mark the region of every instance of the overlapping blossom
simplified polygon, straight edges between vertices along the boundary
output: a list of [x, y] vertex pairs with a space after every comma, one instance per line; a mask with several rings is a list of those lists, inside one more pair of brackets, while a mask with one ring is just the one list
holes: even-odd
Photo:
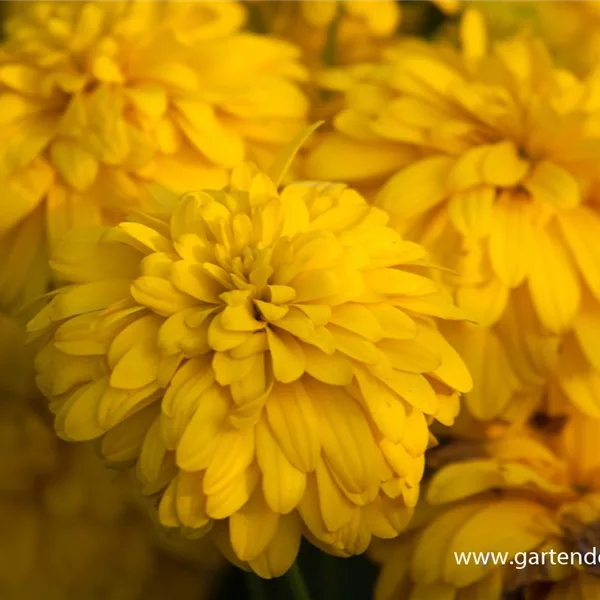
[[[336, 117], [337, 136], [330, 141], [342, 146], [344, 138], [364, 143], [365, 154], [373, 144], [387, 153], [389, 159], [371, 163], [373, 177], [392, 175], [376, 201], [390, 211], [413, 238], [425, 244], [436, 258], [459, 272], [457, 277], [448, 277], [460, 304], [474, 311], [483, 325], [495, 322], [504, 310], [510, 291], [526, 282], [542, 325], [551, 332], [568, 330], [579, 307], [582, 286], [587, 285], [597, 298], [600, 293], [595, 240], [600, 230], [600, 219], [589, 188], [598, 182], [594, 162], [600, 155], [597, 121], [599, 113], [596, 81], [580, 82], [568, 73], [554, 69], [545, 50], [538, 41], [518, 38], [495, 44], [492, 53], [460, 55], [446, 48], [417, 43], [401, 46], [350, 88], [347, 107]], [[327, 177], [333, 169], [337, 178], [346, 167], [348, 179], [367, 178], [367, 173], [350, 173], [352, 166], [324, 143], [314, 154], [308, 168], [309, 176]], [[409, 164], [397, 171], [393, 165], [396, 154]], [[417, 158], [406, 159], [407, 150], [412, 150]], [[545, 266], [552, 265], [551, 278]], [[477, 50], [472, 42], [466, 50]]]
[[0, 182], [2, 209], [0, 216], [0, 245], [4, 266], [0, 281], [0, 305], [12, 309], [44, 290], [48, 274], [44, 262], [46, 250], [68, 228], [116, 222], [131, 210], [152, 205], [145, 183], [158, 183], [180, 192], [203, 185], [224, 185], [229, 169], [243, 159], [270, 162], [273, 151], [303, 127], [307, 104], [298, 84], [306, 75], [298, 63], [299, 50], [285, 41], [243, 32], [245, 10], [241, 3], [226, 0], [199, 2], [21, 2], [5, 25], [6, 35], [0, 46]]
[[68, 283], [29, 324], [30, 331], [50, 335], [37, 360], [38, 383], [56, 415], [55, 426], [60, 436], [73, 441], [102, 437], [102, 450], [110, 461], [134, 461], [146, 494], [158, 494], [160, 519], [164, 525], [214, 533], [216, 540], [230, 546], [231, 555], [265, 578], [284, 573], [296, 557], [302, 533], [329, 552], [344, 556], [363, 552], [373, 536], [392, 538], [403, 528], [417, 500], [431, 420], [451, 424], [458, 410], [458, 393], [470, 390], [472, 380], [458, 355], [437, 331], [435, 318], [460, 319], [460, 313], [430, 277], [424, 250], [387, 227], [388, 214], [366, 204], [358, 193], [341, 185], [305, 182], [276, 189], [287, 163], [282, 156], [273, 168], [272, 179], [249, 164], [234, 168], [227, 188], [185, 194], [162, 216], [142, 215], [111, 229], [79, 230], [59, 247], [51, 263], [60, 279]]
[[[600, 256], [596, 240], [600, 234], [600, 215], [596, 199], [598, 184], [596, 162], [600, 156], [598, 81], [595, 74], [584, 80], [554, 67], [541, 42], [523, 36], [492, 44], [489, 52], [478, 14], [470, 11], [462, 22], [464, 43], [462, 54], [448, 47], [414, 42], [401, 44], [379, 64], [336, 74], [334, 81], [348, 87], [345, 107], [334, 120], [336, 130], [317, 147], [308, 161], [308, 176], [347, 179], [367, 188], [378, 190], [376, 204], [388, 210], [408, 238], [424, 244], [436, 261], [452, 269], [441, 278], [458, 302], [482, 329], [465, 324], [457, 334], [467, 349], [479, 344], [486, 373], [476, 380], [476, 390], [486, 388], [495, 377], [489, 370], [515, 361], [500, 340], [508, 320], [514, 333], [533, 330], [537, 339], [547, 338], [536, 350], [546, 355], [545, 347], [573, 328], [580, 310], [596, 312], [600, 293]], [[478, 399], [468, 403], [479, 418], [496, 415], [516, 387], [505, 385], [502, 390], [485, 400], [489, 405], [483, 409]], [[511, 346], [523, 348], [532, 343], [522, 337]], [[490, 361], [483, 349], [498, 358]]]
[[[417, 508], [413, 530], [397, 540], [380, 546], [374, 554], [384, 564], [374, 597], [378, 600], [406, 600], [437, 598], [460, 600], [475, 598], [499, 600], [517, 589], [527, 597], [546, 600], [569, 598], [595, 598], [600, 592], [596, 564], [587, 564], [575, 554], [571, 564], [557, 563], [556, 556], [561, 552], [578, 552], [581, 556], [599, 546], [600, 500], [599, 464], [596, 450], [600, 423], [572, 410], [568, 413], [538, 414], [527, 429], [497, 438], [467, 443], [455, 441], [443, 450], [447, 458], [455, 458], [435, 474], [427, 489], [427, 499]], [[496, 564], [490, 559], [487, 565], [458, 564], [455, 553], [492, 552], [505, 553], [506, 565]], [[529, 564], [525, 565], [517, 553], [528, 553]], [[541, 553], [554, 551], [554, 565], [548, 553], [543, 563]]]

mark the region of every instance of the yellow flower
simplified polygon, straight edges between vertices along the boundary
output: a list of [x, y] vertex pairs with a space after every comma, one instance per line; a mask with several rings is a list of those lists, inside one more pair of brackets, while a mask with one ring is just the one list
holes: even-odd
[[234, 560], [245, 562], [263, 578], [284, 573], [296, 558], [302, 531], [321, 548], [342, 556], [363, 552], [372, 536], [393, 537], [403, 527], [417, 499], [425, 449], [429, 444], [428, 423], [435, 419], [451, 425], [458, 408], [458, 393], [470, 390], [471, 379], [458, 355], [437, 331], [435, 318], [461, 318], [458, 311], [428, 276], [424, 251], [387, 227], [388, 214], [367, 205], [358, 193], [341, 185], [305, 182], [276, 190], [290, 157], [282, 156], [268, 177], [249, 164], [235, 168], [225, 189], [184, 194], [162, 217], [142, 215], [112, 229], [77, 230], [58, 248], [51, 264], [59, 277], [68, 283], [29, 324], [30, 331], [47, 332], [51, 337], [37, 358], [38, 383], [56, 414], [55, 427], [62, 438], [76, 441], [102, 437], [103, 454], [111, 461], [137, 461], [137, 474], [147, 494], [159, 494], [161, 523], [202, 533], [210, 530]]
[[[541, 324], [552, 333], [569, 329], [580, 305], [581, 288], [585, 285], [600, 300], [600, 254], [594, 241], [600, 234], [600, 217], [589, 186], [598, 181], [595, 163], [600, 157], [598, 129], [598, 81], [580, 82], [571, 74], [555, 69], [540, 42], [518, 38], [495, 44], [492, 52], [478, 55], [484, 44], [475, 14], [469, 13], [474, 19], [466, 19], [465, 52], [462, 56], [450, 49], [416, 42], [401, 45], [348, 90], [346, 106], [335, 118], [337, 133], [315, 150], [307, 165], [309, 178], [348, 177], [365, 185], [369, 180], [389, 178], [376, 200], [378, 205], [390, 211], [399, 225], [405, 227], [409, 238], [424, 244], [435, 258], [458, 272], [444, 278], [456, 293], [459, 305], [468, 309], [480, 324], [493, 324], [503, 313], [510, 291], [526, 283]], [[360, 154], [348, 157], [360, 145]], [[361, 169], [351, 172], [359, 161]]]
[[228, 1], [200, 2], [24, 2], [5, 23], [6, 35], [0, 47], [0, 184], [3, 194], [0, 221], [0, 246], [6, 267], [0, 281], [0, 305], [11, 309], [44, 290], [47, 278], [40, 257], [68, 227], [118, 222], [128, 211], [150, 207], [151, 199], [144, 183], [159, 184], [181, 193], [201, 185], [223, 186], [230, 168], [245, 158], [258, 162], [270, 161], [274, 150], [302, 128], [308, 104], [297, 84], [306, 75], [297, 62], [299, 51], [287, 42], [242, 32], [246, 12], [240, 3]]
[[[436, 473], [427, 488], [427, 501], [417, 507], [413, 530], [396, 540], [374, 549], [374, 555], [383, 565], [375, 596], [376, 600], [410, 600], [435, 598], [500, 600], [507, 593], [520, 589], [527, 597], [554, 600], [565, 598], [595, 598], [600, 592], [600, 582], [595, 575], [598, 566], [583, 563], [583, 555], [600, 545], [600, 487], [598, 454], [596, 450], [600, 422], [571, 411], [531, 423], [532, 427], [498, 439], [467, 443], [454, 442], [441, 451], [448, 458], [459, 456]], [[487, 564], [459, 564], [454, 554], [488, 552], [505, 553], [506, 565], [496, 564], [490, 559]], [[559, 552], [580, 552], [581, 560], [575, 555], [572, 566], [556, 560]], [[587, 590], [581, 597], [576, 590], [581, 588]], [[530, 561], [525, 565], [523, 552]]]
[[520, 356], [528, 353], [534, 364], [542, 365], [552, 356], [559, 336], [571, 330], [585, 304], [598, 303], [600, 296], [600, 219], [596, 197], [599, 182], [595, 165], [600, 156], [598, 77], [594, 75], [583, 81], [553, 66], [541, 42], [523, 37], [495, 43], [489, 53], [480, 14], [467, 10], [462, 23], [464, 41], [462, 54], [449, 48], [414, 41], [402, 43], [380, 63], [330, 75], [330, 81], [347, 88], [346, 103], [333, 122], [337, 130], [324, 138], [307, 160], [307, 176], [317, 178], [348, 179], [365, 190], [378, 190], [374, 203], [392, 213], [393, 223], [408, 238], [425, 246], [436, 262], [452, 269], [440, 274], [440, 279], [477, 324], [452, 324], [444, 331], [462, 351], [477, 384], [467, 404], [477, 419], [496, 417], [516, 391], [529, 393], [530, 378], [514, 377], [528, 368]]

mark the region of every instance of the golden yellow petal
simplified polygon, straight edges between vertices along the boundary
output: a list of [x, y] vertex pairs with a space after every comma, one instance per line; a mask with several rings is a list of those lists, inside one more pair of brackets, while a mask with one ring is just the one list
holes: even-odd
[[[570, 258], [557, 240], [550, 232], [543, 230], [538, 230], [535, 236], [535, 242], [531, 248], [531, 268], [528, 282], [533, 304], [542, 324], [550, 331], [556, 333], [563, 331], [571, 325], [579, 307], [580, 301], [580, 283]], [[552, 269], [548, 270], [546, 265], [552, 265]]]
[[309, 472], [314, 470], [321, 448], [321, 443], [318, 428], [318, 422], [313, 401], [307, 394], [300, 383], [290, 387], [286, 386], [276, 385], [271, 394], [266, 405], [267, 416], [274, 435], [288, 459], [295, 467], [304, 472]]
[[256, 424], [256, 458], [262, 474], [262, 489], [265, 501], [269, 509], [278, 514], [288, 514], [298, 505], [304, 493], [306, 485], [306, 475], [291, 464], [275, 439], [268, 423], [262, 420]]
[[191, 471], [196, 471], [207, 467], [214, 449], [214, 442], [226, 418], [230, 404], [223, 390], [218, 386], [214, 385], [203, 394], [193, 415], [189, 422], [177, 448], [177, 463], [180, 468]]
[[272, 511], [266, 503], [260, 488], [256, 488], [249, 500], [240, 510], [231, 515], [229, 522], [231, 546], [241, 561], [252, 561], [262, 554], [273, 539], [278, 529], [279, 523], [279, 514]]

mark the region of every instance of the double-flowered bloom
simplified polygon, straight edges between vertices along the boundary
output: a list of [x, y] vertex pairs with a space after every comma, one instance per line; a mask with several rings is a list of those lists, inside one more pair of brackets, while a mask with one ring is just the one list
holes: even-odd
[[162, 524], [202, 533], [212, 529], [216, 539], [232, 547], [234, 556], [264, 577], [282, 574], [296, 557], [302, 533], [327, 551], [344, 556], [364, 551], [373, 536], [392, 538], [403, 528], [418, 497], [430, 422], [453, 423], [460, 393], [469, 391], [472, 381], [460, 358], [437, 330], [436, 318], [455, 319], [463, 316], [428, 274], [430, 266], [423, 249], [388, 227], [388, 214], [367, 204], [358, 193], [339, 184], [301, 182], [277, 189], [287, 162], [282, 158], [275, 164], [270, 177], [248, 164], [235, 168], [225, 189], [186, 193], [160, 214], [142, 214], [113, 228], [81, 230], [66, 238], [51, 262], [57, 277], [66, 283], [28, 326], [47, 337], [37, 360], [38, 383], [56, 416], [55, 425], [61, 437], [73, 441], [102, 437], [102, 450], [110, 461], [134, 461], [146, 494], [157, 494]]

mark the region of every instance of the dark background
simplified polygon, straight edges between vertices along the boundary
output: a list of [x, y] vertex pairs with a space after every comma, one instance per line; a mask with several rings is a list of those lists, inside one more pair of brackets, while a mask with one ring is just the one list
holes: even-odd
[[[378, 569], [364, 556], [342, 559], [326, 555], [308, 543], [303, 542], [298, 560], [298, 564], [303, 574], [312, 600], [371, 600]], [[219, 584], [210, 600], [295, 600], [287, 576], [271, 580], [262, 580], [256, 576], [231, 566], [226, 569]]]

